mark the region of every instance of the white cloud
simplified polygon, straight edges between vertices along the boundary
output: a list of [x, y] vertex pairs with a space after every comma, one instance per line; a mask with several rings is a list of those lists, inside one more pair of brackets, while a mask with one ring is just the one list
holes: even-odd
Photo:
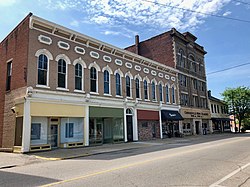
[[16, 2], [17, 4], [17, 0], [0, 0], [0, 7], [6, 7], [14, 5]]
[[227, 16], [231, 14], [233, 12], [229, 11], [226, 11], [223, 15], [223, 16]]
[[[47, 0], [48, 5], [46, 6], [62, 10], [71, 9], [79, 11], [85, 13], [88, 17], [91, 22], [104, 25], [105, 24], [114, 25], [112, 26], [118, 25], [126, 27], [127, 25], [134, 26], [138, 26], [150, 29], [154, 28], [156, 30], [164, 30], [169, 28], [174, 27], [182, 31], [195, 29], [204, 22], [206, 17], [210, 16], [207, 14], [217, 14], [224, 6], [230, 2], [230, 0], [210, 0], [212, 1], [204, 0], [55, 0], [52, 2], [51, 0]], [[202, 12], [206, 14], [200, 14], [195, 11]], [[184, 9], [190, 9], [194, 11], [189, 11]], [[229, 12], [226, 14], [229, 15]]]
[[79, 27], [79, 22], [80, 21], [74, 20], [70, 22], [70, 25], [75, 27]]

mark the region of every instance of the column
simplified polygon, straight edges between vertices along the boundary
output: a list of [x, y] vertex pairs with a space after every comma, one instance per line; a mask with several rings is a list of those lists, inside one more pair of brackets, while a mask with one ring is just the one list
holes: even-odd
[[137, 110], [135, 107], [134, 111], [133, 120], [133, 139], [134, 141], [138, 141], [138, 125], [137, 114]]
[[161, 110], [159, 110], [159, 115], [160, 129], [160, 138], [163, 139], [162, 125], [162, 119], [161, 114]]
[[212, 120], [209, 120], [209, 127], [208, 127], [211, 135], [213, 133], [213, 129]]
[[127, 139], [127, 128], [126, 115], [126, 106], [124, 109], [124, 142], [125, 142], [129, 141]]
[[179, 123], [179, 129], [180, 133], [183, 133], [183, 122], [182, 121], [178, 121]]
[[30, 102], [27, 98], [24, 103], [23, 121], [23, 127], [22, 142], [22, 146], [21, 151], [22, 153], [29, 152], [30, 150], [31, 133], [31, 124], [30, 107]]
[[85, 146], [89, 146], [89, 106], [85, 106], [85, 111], [84, 126], [84, 140]]

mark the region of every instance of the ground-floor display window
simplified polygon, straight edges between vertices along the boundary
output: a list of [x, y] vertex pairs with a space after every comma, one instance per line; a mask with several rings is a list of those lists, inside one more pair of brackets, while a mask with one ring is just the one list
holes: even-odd
[[45, 117], [32, 117], [31, 120], [31, 145], [47, 144], [48, 142], [47, 129], [48, 131], [48, 119]]
[[191, 123], [189, 122], [183, 122], [183, 133], [186, 135], [191, 135], [192, 133], [191, 127]]
[[83, 142], [84, 135], [83, 134], [83, 118], [61, 118], [60, 137], [60, 143], [66, 143], [79, 142]]
[[180, 135], [179, 124], [179, 122], [177, 121], [164, 121], [162, 124], [163, 138], [169, 137], [169, 138], [174, 136], [177, 137]]
[[139, 140], [150, 140], [156, 138], [160, 138], [160, 126], [159, 121], [152, 121], [146, 120], [148, 121], [140, 120], [138, 122], [138, 130]]
[[94, 144], [111, 143], [117, 142], [124, 141], [124, 129], [123, 118], [113, 118], [108, 117], [104, 118], [90, 118], [89, 123], [89, 138], [90, 144]]

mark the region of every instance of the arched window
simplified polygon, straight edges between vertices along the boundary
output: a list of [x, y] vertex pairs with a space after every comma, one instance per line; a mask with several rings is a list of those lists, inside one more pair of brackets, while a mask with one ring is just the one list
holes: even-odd
[[61, 88], [66, 88], [66, 64], [65, 60], [61, 59], [59, 59], [58, 62], [58, 87]]
[[162, 84], [160, 82], [159, 86], [159, 90], [160, 100], [162, 103], [163, 99], [163, 95]]
[[75, 65], [75, 90], [83, 90], [82, 86], [83, 80], [82, 81], [83, 76], [83, 72], [82, 65], [78, 63]]
[[169, 103], [169, 87], [170, 86], [166, 85], [166, 102]]
[[119, 73], [116, 73], [115, 77], [116, 75], [116, 94], [117, 96], [121, 96], [121, 77]]
[[126, 76], [126, 95], [127, 97], [131, 97], [131, 81], [129, 76]]
[[172, 102], [175, 103], [175, 89], [173, 85], [172, 88]]
[[39, 54], [38, 63], [38, 85], [42, 85], [47, 86], [47, 82], [48, 66], [48, 57], [46, 55], [42, 54], [40, 56]]
[[178, 61], [178, 65], [182, 67], [186, 67], [184, 55], [185, 55], [184, 51], [181, 49], [179, 49], [179, 56]]
[[136, 98], [140, 98], [140, 82], [138, 78], [135, 79], [136, 95]]
[[156, 90], [155, 87], [156, 89], [155, 83], [156, 82], [152, 81], [152, 100], [155, 101], [156, 99]]
[[97, 72], [95, 67], [91, 67], [90, 70], [90, 92], [97, 92]]
[[110, 76], [108, 70], [105, 70], [104, 73], [104, 93], [106, 94], [110, 94]]
[[144, 80], [144, 99], [147, 100], [148, 100], [148, 85], [147, 80]]

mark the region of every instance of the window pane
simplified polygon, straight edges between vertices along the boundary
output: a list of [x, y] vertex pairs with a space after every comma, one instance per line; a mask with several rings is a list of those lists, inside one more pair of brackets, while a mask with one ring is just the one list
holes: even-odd
[[109, 94], [109, 73], [106, 69], [104, 72], [104, 92], [105, 94]]
[[63, 88], [65, 88], [65, 74], [58, 73], [58, 87]]
[[74, 135], [74, 123], [66, 123], [65, 137], [68, 138], [72, 138]]
[[129, 97], [131, 96], [130, 89], [130, 77], [128, 76], [126, 76], [126, 96]]
[[120, 81], [120, 76], [117, 72], [116, 77], [116, 95], [121, 95], [121, 87], [120, 83], [121, 79]]
[[152, 99], [155, 100], [156, 99], [155, 94], [155, 84], [156, 83], [152, 82]]
[[140, 98], [140, 90], [139, 85], [139, 81], [138, 77], [135, 81], [136, 87], [136, 98]]
[[144, 84], [144, 99], [148, 99], [148, 90], [147, 81], [145, 79]]
[[162, 85], [160, 83], [159, 88], [160, 100], [161, 102], [162, 100]]
[[90, 91], [93, 92], [97, 92], [97, 86], [96, 88], [97, 84], [96, 82], [97, 80], [96, 69], [93, 67], [91, 67], [90, 72]]
[[39, 123], [32, 123], [31, 126], [31, 140], [40, 140], [41, 136], [41, 124]]
[[170, 87], [166, 86], [166, 102], [169, 102], [169, 88]]
[[82, 78], [78, 77], [75, 77], [75, 89], [78, 90], [82, 90]]
[[38, 69], [38, 84], [41, 85], [47, 85], [47, 71], [45, 70]]

